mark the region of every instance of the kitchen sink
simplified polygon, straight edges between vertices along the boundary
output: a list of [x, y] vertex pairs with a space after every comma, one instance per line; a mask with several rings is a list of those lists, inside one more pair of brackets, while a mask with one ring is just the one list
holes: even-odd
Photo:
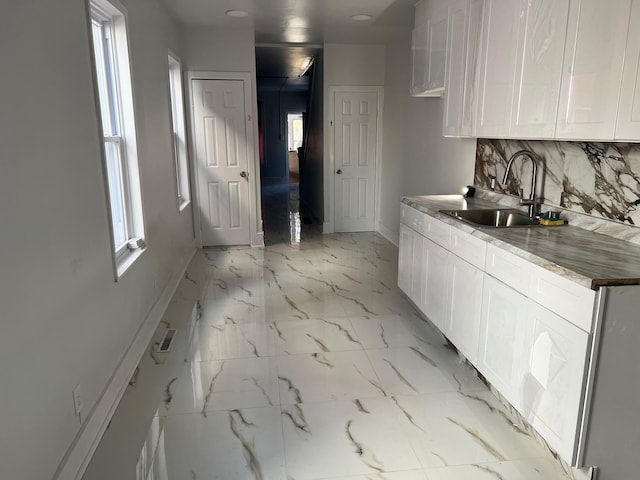
[[506, 228], [540, 226], [539, 220], [530, 218], [525, 214], [518, 210], [512, 209], [470, 209], [468, 210], [441, 210], [440, 212], [469, 224], [478, 227]]

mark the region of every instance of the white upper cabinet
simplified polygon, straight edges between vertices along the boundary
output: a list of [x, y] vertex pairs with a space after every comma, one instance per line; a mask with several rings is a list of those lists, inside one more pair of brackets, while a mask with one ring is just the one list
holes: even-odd
[[480, 103], [477, 132], [480, 137], [521, 138], [554, 138], [569, 6], [569, 0], [512, 1], [508, 0], [487, 0], [483, 24], [483, 38], [481, 54]]
[[443, 135], [457, 137], [473, 135], [473, 119], [475, 102], [478, 50], [480, 39], [482, 16], [483, 0], [459, 0], [448, 6], [448, 30], [444, 112], [443, 127]]
[[569, 8], [569, 0], [546, 0], [528, 1], [521, 1], [521, 9], [518, 26], [514, 89], [509, 136], [519, 138], [554, 138], [565, 41]]
[[412, 83], [410, 92], [412, 96], [441, 96], [444, 91], [445, 74], [447, 47], [447, 4], [441, 0], [424, 0], [416, 6], [415, 21], [415, 26], [412, 36]]
[[477, 128], [477, 137], [493, 137], [504, 138], [508, 136], [514, 87], [514, 77], [516, 57], [516, 51], [513, 47], [516, 43], [518, 13], [520, 9], [520, 3], [512, 0], [485, 0], [482, 39], [480, 54], [479, 98]]
[[622, 84], [618, 117], [615, 135], [615, 140], [623, 140], [636, 141], [640, 140], [640, 0], [634, 0], [632, 6], [630, 21], [630, 26], [627, 38], [622, 80]]
[[570, 6], [562, 81], [556, 135], [557, 139], [610, 140], [614, 138], [628, 30], [631, 6], [631, 0], [618, 0], [611, 2], [599, 0], [572, 0]]

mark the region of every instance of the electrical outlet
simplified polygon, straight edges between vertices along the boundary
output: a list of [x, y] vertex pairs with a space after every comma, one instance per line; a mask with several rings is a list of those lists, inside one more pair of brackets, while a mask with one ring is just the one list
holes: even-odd
[[73, 402], [75, 415], [76, 415], [82, 424], [82, 420], [81, 413], [84, 405], [80, 389], [80, 384], [74, 388], [72, 393], [73, 397]]

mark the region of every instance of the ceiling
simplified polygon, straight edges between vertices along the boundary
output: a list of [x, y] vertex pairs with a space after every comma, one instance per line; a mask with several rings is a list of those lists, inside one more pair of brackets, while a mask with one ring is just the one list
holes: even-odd
[[[258, 77], [271, 79], [273, 83], [289, 78], [289, 87], [304, 84], [306, 79], [298, 77], [311, 56], [317, 55], [324, 43], [383, 43], [397, 35], [406, 33], [413, 25], [415, 0], [163, 0], [178, 22], [185, 25], [211, 26], [221, 28], [242, 28], [253, 29], [255, 33], [257, 70]], [[230, 17], [225, 13], [229, 10], [243, 10], [249, 14], [243, 18]], [[354, 21], [351, 16], [368, 13], [372, 19], [365, 21]]]

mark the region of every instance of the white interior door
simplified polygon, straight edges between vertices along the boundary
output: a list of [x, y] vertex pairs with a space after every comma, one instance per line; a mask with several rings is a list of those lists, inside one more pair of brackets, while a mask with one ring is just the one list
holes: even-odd
[[334, 179], [335, 206], [334, 215], [336, 232], [374, 231], [375, 206], [378, 111], [378, 93], [374, 92], [336, 91], [334, 98]]
[[202, 246], [225, 245], [250, 245], [249, 179], [247, 138], [243, 80], [213, 80], [193, 79], [191, 84], [198, 190], [201, 221]]

